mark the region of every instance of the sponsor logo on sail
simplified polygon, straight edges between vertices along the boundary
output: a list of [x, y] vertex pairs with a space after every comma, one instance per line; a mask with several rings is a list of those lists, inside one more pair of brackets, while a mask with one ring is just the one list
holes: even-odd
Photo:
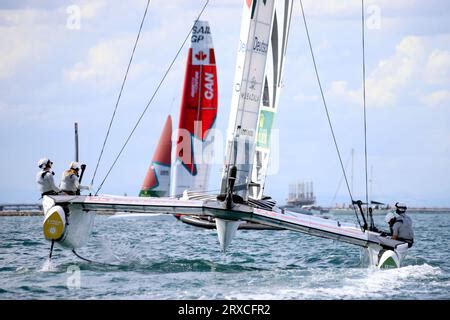
[[195, 97], [198, 90], [199, 84], [200, 75], [198, 71], [196, 71], [193, 76], [191, 80], [191, 90], [190, 95], [191, 97]]
[[206, 71], [205, 76], [205, 83], [204, 87], [205, 87], [204, 97], [208, 100], [210, 100], [214, 98], [214, 74], [212, 73], [207, 73]]
[[210, 29], [208, 25], [204, 26], [205, 25], [199, 26], [195, 25], [192, 29], [192, 33], [191, 40], [192, 43], [197, 43], [205, 39], [206, 36], [210, 35]]
[[204, 25], [199, 27], [195, 25], [192, 29], [192, 33], [195, 34], [201, 33], [202, 34], [210, 34], [210, 30], [209, 26], [204, 26]]
[[257, 94], [246, 92], [242, 92], [241, 95], [241, 97], [245, 100], [251, 101], [259, 103], [259, 98]]
[[253, 51], [255, 52], [264, 54], [267, 53], [268, 48], [268, 44], [263, 41], [258, 39], [259, 38], [255, 36], [254, 40]]
[[255, 90], [256, 82], [256, 77], [254, 76], [251, 81], [250, 84], [249, 88], [252, 90]]
[[238, 135], [242, 135], [252, 137], [254, 136], [254, 131], [250, 129], [244, 128], [243, 128], [240, 126], [238, 126], [236, 130], [236, 131]]
[[239, 52], [245, 52], [246, 50], [246, 48], [247, 44], [241, 40], [240, 41], [238, 51]]

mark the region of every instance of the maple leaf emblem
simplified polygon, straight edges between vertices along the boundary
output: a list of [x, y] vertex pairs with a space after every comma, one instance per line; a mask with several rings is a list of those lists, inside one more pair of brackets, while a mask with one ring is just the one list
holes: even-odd
[[200, 51], [195, 55], [196, 59], [201, 61], [205, 60], [207, 56], [203, 51]]

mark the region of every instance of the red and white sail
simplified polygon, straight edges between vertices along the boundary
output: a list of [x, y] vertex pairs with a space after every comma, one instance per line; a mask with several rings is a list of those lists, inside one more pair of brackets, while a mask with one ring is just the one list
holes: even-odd
[[163, 128], [158, 145], [153, 155], [151, 163], [144, 180], [139, 196], [142, 197], [168, 197], [170, 192], [170, 179], [172, 143], [171, 139], [172, 131], [172, 120], [169, 114]]
[[216, 66], [214, 50], [209, 24], [205, 21], [197, 21], [192, 29], [191, 44], [187, 60], [184, 85], [182, 96], [175, 154], [171, 187], [171, 196], [179, 196], [187, 189], [194, 191], [206, 191], [210, 172], [213, 148], [213, 135], [211, 130], [214, 126], [218, 107], [218, 91]]

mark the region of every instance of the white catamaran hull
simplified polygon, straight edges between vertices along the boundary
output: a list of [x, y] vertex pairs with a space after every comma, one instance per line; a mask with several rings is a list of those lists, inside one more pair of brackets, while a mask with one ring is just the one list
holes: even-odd
[[[81, 206], [71, 206], [67, 214], [62, 207], [55, 204], [54, 200], [48, 197], [44, 197], [43, 204], [44, 213], [45, 213], [43, 226], [45, 238], [48, 240], [53, 240], [63, 247], [70, 249], [76, 249], [85, 246], [89, 240], [94, 225], [95, 211], [83, 210]], [[60, 232], [54, 237], [50, 234], [53, 230], [52, 226], [56, 222], [62, 221]]]
[[408, 247], [408, 243], [403, 243], [405, 244], [397, 245], [393, 250], [387, 250], [382, 247], [378, 245], [373, 244], [368, 246], [366, 250], [369, 256], [369, 265], [382, 269], [391, 268], [400, 268], [403, 260], [404, 260]]

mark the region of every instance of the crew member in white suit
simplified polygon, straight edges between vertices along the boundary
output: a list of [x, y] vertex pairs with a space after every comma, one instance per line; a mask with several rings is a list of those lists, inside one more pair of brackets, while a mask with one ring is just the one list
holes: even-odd
[[69, 195], [75, 195], [79, 194], [79, 191], [83, 189], [85, 190], [89, 190], [89, 186], [81, 186], [79, 180], [80, 164], [74, 161], [70, 163], [70, 168], [63, 172], [60, 184], [60, 188], [63, 193]]
[[48, 195], [55, 195], [59, 193], [59, 188], [55, 185], [53, 177], [55, 173], [51, 170], [53, 163], [49, 158], [43, 158], [38, 161], [38, 165], [41, 170], [37, 173], [36, 178], [36, 182], [38, 183], [41, 194], [41, 196]]

